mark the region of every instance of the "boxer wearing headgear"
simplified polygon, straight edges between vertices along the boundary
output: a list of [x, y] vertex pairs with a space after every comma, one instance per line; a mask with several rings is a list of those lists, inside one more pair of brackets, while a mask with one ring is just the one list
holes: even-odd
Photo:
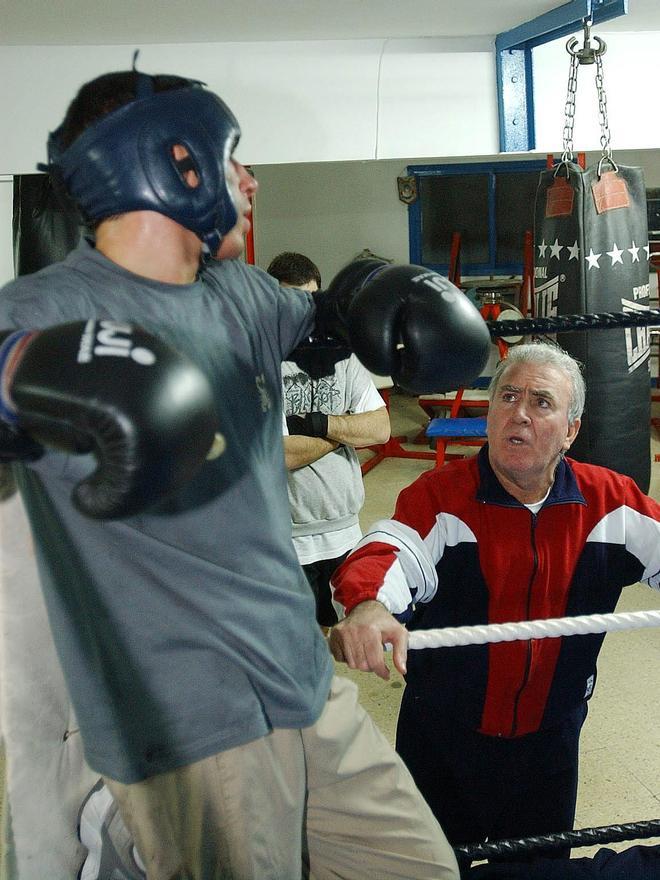
[[[237, 222], [237, 212], [227, 182], [228, 165], [240, 136], [239, 124], [223, 101], [197, 81], [166, 77], [153, 77], [135, 70], [135, 98], [112, 112], [98, 119], [71, 142], [73, 120], [68, 118], [48, 139], [49, 164], [44, 169], [56, 174], [87, 218], [96, 223], [110, 216], [138, 210], [149, 210], [161, 213], [195, 233], [211, 254], [216, 252], [222, 238]], [[175, 144], [183, 145], [188, 154], [178, 160], [172, 151]], [[193, 170], [197, 181], [191, 187], [185, 174]], [[156, 91], [159, 86], [166, 86], [168, 91]]]
[[[191, 361], [207, 377], [226, 451], [204, 465], [184, 486], [127, 517], [99, 522], [79, 513], [70, 496], [93, 466], [90, 457], [47, 448], [38, 460], [17, 464], [16, 471], [40, 562], [40, 579], [52, 631], [34, 630], [39, 615], [22, 615], [6, 629], [35, 655], [48, 639], [55, 643], [81, 732], [68, 738], [56, 729], [22, 770], [33, 781], [26, 796], [41, 798], [17, 857], [35, 877], [74, 877], [89, 850], [89, 866], [107, 864], [115, 823], [106, 811], [87, 820], [98, 799], [87, 800], [80, 821], [81, 845], [73, 846], [83, 780], [91, 775], [68, 752], [82, 739], [88, 766], [104, 779], [134, 840], [150, 880], [179, 877], [201, 880], [230, 874], [238, 880], [300, 876], [304, 849], [310, 872], [322, 876], [456, 879], [456, 861], [440, 828], [393, 749], [358, 706], [354, 685], [333, 677], [332, 660], [315, 620], [315, 603], [292, 546], [282, 436], [281, 361], [314, 330], [316, 311], [311, 295], [284, 289], [265, 273], [239, 259], [257, 183], [232, 155], [239, 128], [220, 100], [191, 81], [126, 71], [101, 77], [82, 88], [50, 143], [50, 162], [96, 230], [62, 261], [7, 285], [0, 296], [0, 327], [30, 330], [101, 319], [139, 326]], [[115, 375], [131, 407], [157, 413], [176, 396], [163, 382], [138, 391]], [[47, 665], [26, 692], [25, 713], [50, 691]], [[30, 363], [31, 373], [59, 372], [59, 354]], [[70, 396], [95, 397], [94, 387], [72, 376]], [[26, 748], [24, 741], [7, 749], [8, 777]], [[58, 386], [59, 417], [68, 420], [67, 396]], [[101, 372], [104, 381], [115, 373], [110, 356]], [[20, 821], [10, 791], [11, 821]], [[204, 248], [216, 258], [201, 263]], [[35, 827], [37, 813], [49, 819]], [[44, 780], [57, 780], [55, 793]]]

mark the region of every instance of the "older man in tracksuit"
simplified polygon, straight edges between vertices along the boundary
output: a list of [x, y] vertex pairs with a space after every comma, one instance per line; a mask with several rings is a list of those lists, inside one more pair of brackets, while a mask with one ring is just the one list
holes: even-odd
[[519, 621], [613, 611], [623, 587], [642, 580], [657, 588], [660, 583], [660, 505], [642, 493], [631, 479], [609, 470], [564, 458], [579, 429], [585, 388], [577, 363], [555, 345], [533, 344], [512, 349], [491, 382], [487, 445], [476, 456], [427, 472], [400, 494], [393, 518], [376, 524], [333, 577], [334, 599], [343, 605], [348, 616], [333, 629], [331, 641], [336, 660], [388, 677], [381, 644], [392, 643], [395, 667], [408, 678], [397, 729], [397, 747], [453, 845], [572, 829], [576, 802], [579, 736], [593, 689], [602, 635], [533, 640], [407, 653], [407, 631], [399, 621], [407, 621], [410, 629]]

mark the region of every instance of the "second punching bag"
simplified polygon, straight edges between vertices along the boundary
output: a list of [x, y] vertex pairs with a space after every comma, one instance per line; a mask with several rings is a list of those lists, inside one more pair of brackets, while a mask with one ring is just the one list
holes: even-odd
[[[584, 170], [571, 161], [563, 161], [555, 168], [541, 173], [535, 208], [535, 303], [537, 316], [647, 310], [649, 306], [649, 254], [645, 187], [641, 169], [601, 162], [595, 167]], [[580, 432], [569, 454], [575, 458], [608, 467], [632, 477], [643, 491], [648, 492], [650, 480], [650, 366], [649, 327], [558, 334], [558, 344], [583, 363], [587, 390], [587, 401]]]
[[56, 191], [48, 174], [23, 174], [14, 177], [13, 233], [14, 241], [14, 266], [16, 275], [30, 274], [64, 258], [77, 244], [84, 231], [84, 225], [74, 204], [61, 192]]

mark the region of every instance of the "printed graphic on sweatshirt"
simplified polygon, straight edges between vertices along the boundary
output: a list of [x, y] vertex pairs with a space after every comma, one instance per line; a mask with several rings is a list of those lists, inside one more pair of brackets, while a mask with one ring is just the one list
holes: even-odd
[[312, 380], [309, 375], [301, 371], [283, 377], [285, 415], [298, 415], [315, 411], [330, 414], [342, 412], [341, 402], [343, 398], [339, 385], [336, 374]]

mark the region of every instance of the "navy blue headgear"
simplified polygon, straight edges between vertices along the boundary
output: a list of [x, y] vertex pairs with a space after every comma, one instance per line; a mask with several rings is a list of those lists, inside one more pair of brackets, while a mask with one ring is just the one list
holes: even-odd
[[[90, 125], [66, 150], [61, 147], [61, 125], [48, 139], [49, 170], [60, 176], [71, 196], [89, 220], [98, 221], [113, 215], [136, 210], [149, 210], [161, 213], [195, 233], [214, 254], [222, 238], [237, 223], [237, 210], [227, 185], [226, 172], [232, 153], [240, 137], [240, 128], [233, 114], [220, 98], [194, 81], [188, 87], [167, 91], [154, 92], [151, 77], [139, 72], [137, 98]], [[181, 143], [190, 155], [179, 163], [172, 156], [172, 147]], [[193, 188], [186, 183], [184, 174], [189, 168], [196, 172], [200, 184]]]

